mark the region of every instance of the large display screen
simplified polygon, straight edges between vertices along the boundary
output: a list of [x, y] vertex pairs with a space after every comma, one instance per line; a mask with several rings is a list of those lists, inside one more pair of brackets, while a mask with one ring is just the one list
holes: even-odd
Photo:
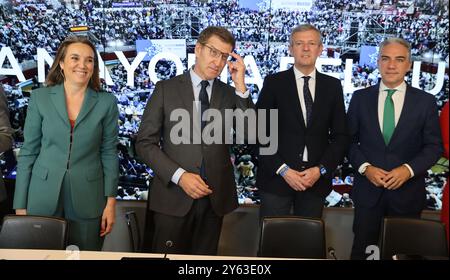
[[[119, 199], [145, 199], [154, 174], [150, 167], [140, 162], [135, 153], [134, 144], [143, 111], [157, 81], [173, 77], [189, 69], [195, 62], [193, 50], [200, 31], [209, 25], [216, 25], [228, 28], [237, 38], [236, 52], [243, 56], [247, 67], [246, 82], [256, 103], [265, 75], [289, 68], [294, 60], [288, 53], [288, 42], [291, 29], [299, 24], [310, 23], [318, 27], [323, 35], [324, 50], [316, 65], [318, 70], [338, 78], [342, 81], [345, 102], [347, 107], [354, 91], [378, 83], [379, 75], [376, 65], [378, 46], [383, 39], [390, 36], [403, 37], [411, 43], [414, 66], [406, 79], [409, 83], [434, 95], [440, 109], [449, 98], [448, 65], [449, 61], [448, 34], [449, 27], [448, 0], [417, 1], [375, 0], [285, 0], [281, 1], [257, 0], [201, 0], [119, 1], [83, 0], [73, 1], [51, 0], [10, 1], [0, 0], [0, 80], [7, 94], [12, 125], [16, 131], [14, 149], [4, 154], [1, 162], [4, 178], [15, 179], [15, 157], [23, 141], [23, 128], [28, 100], [33, 89], [41, 87], [60, 43], [71, 33], [89, 36], [96, 46], [101, 57], [100, 73], [104, 90], [117, 97], [120, 112], [118, 156], [120, 160], [120, 174]], [[259, 204], [258, 191], [255, 179], [258, 164], [257, 159], [246, 146], [236, 145], [231, 148], [231, 159], [234, 164], [239, 203]], [[351, 201], [347, 195], [351, 189], [354, 171], [346, 160], [335, 172], [332, 192], [324, 203], [329, 206], [351, 206]], [[427, 183], [428, 209], [440, 209], [442, 190], [448, 170], [448, 161], [442, 159], [428, 172]], [[230, 78], [226, 68], [220, 78], [230, 84]]]

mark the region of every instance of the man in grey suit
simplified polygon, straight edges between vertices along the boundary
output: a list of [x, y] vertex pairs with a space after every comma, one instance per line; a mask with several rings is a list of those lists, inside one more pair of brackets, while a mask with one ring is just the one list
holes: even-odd
[[[7, 102], [5, 94], [3, 89], [0, 85], [0, 154], [10, 149], [12, 145], [13, 138], [12, 137], [13, 130], [11, 128], [9, 118], [9, 111], [7, 106]], [[0, 202], [6, 201], [6, 190], [2, 178], [2, 174], [0, 169]]]
[[[229, 145], [223, 142], [229, 132], [220, 120], [218, 130], [208, 132], [211, 122], [207, 120], [210, 109], [223, 115], [227, 109], [233, 110], [238, 108], [244, 110], [254, 107], [244, 82], [245, 66], [242, 58], [234, 52], [235, 40], [230, 32], [220, 27], [209, 27], [201, 32], [195, 47], [196, 63], [188, 72], [165, 81], [158, 82], [145, 110], [137, 139], [136, 146], [138, 156], [156, 172], [150, 189], [148, 209], [153, 211], [154, 231], [152, 252], [216, 255], [224, 215], [238, 207], [235, 181], [229, 151]], [[235, 88], [228, 85], [217, 79], [227, 63]], [[210, 136], [221, 138], [219, 142], [210, 143], [203, 141]], [[180, 125], [179, 116], [183, 116], [184, 111], [190, 120]], [[177, 131], [182, 128], [181, 142]], [[199, 142], [195, 139], [199, 134], [203, 136]], [[202, 116], [202, 120], [195, 117], [196, 113]], [[232, 57], [235, 61], [228, 61]]]

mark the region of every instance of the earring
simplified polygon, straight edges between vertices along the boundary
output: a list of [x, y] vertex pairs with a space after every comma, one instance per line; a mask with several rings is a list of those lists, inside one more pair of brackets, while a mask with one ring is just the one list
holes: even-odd
[[64, 69], [60, 69], [60, 73], [63, 78], [63, 80], [65, 80], [65, 76], [63, 70]]

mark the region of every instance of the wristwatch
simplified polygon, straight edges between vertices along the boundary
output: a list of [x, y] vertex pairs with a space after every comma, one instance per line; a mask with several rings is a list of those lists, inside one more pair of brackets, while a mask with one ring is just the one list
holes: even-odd
[[327, 174], [327, 170], [321, 163], [319, 166], [320, 174], [321, 176], [325, 176]]

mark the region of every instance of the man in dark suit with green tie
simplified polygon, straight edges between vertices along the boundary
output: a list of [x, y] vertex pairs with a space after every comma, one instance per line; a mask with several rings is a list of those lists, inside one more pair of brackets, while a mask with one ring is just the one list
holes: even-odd
[[378, 66], [381, 76], [381, 82], [374, 86], [355, 92], [352, 98], [348, 112], [349, 127], [352, 140], [349, 153], [349, 159], [352, 165], [356, 169], [352, 195], [355, 207], [355, 213], [353, 226], [354, 240], [351, 259], [366, 259], [366, 246], [377, 245], [382, 220], [384, 216], [419, 217], [425, 204], [425, 173], [439, 158], [443, 150], [436, 101], [434, 96], [405, 84], [404, 77], [411, 67], [411, 51], [409, 43], [399, 38], [390, 38], [381, 43], [378, 60]]

